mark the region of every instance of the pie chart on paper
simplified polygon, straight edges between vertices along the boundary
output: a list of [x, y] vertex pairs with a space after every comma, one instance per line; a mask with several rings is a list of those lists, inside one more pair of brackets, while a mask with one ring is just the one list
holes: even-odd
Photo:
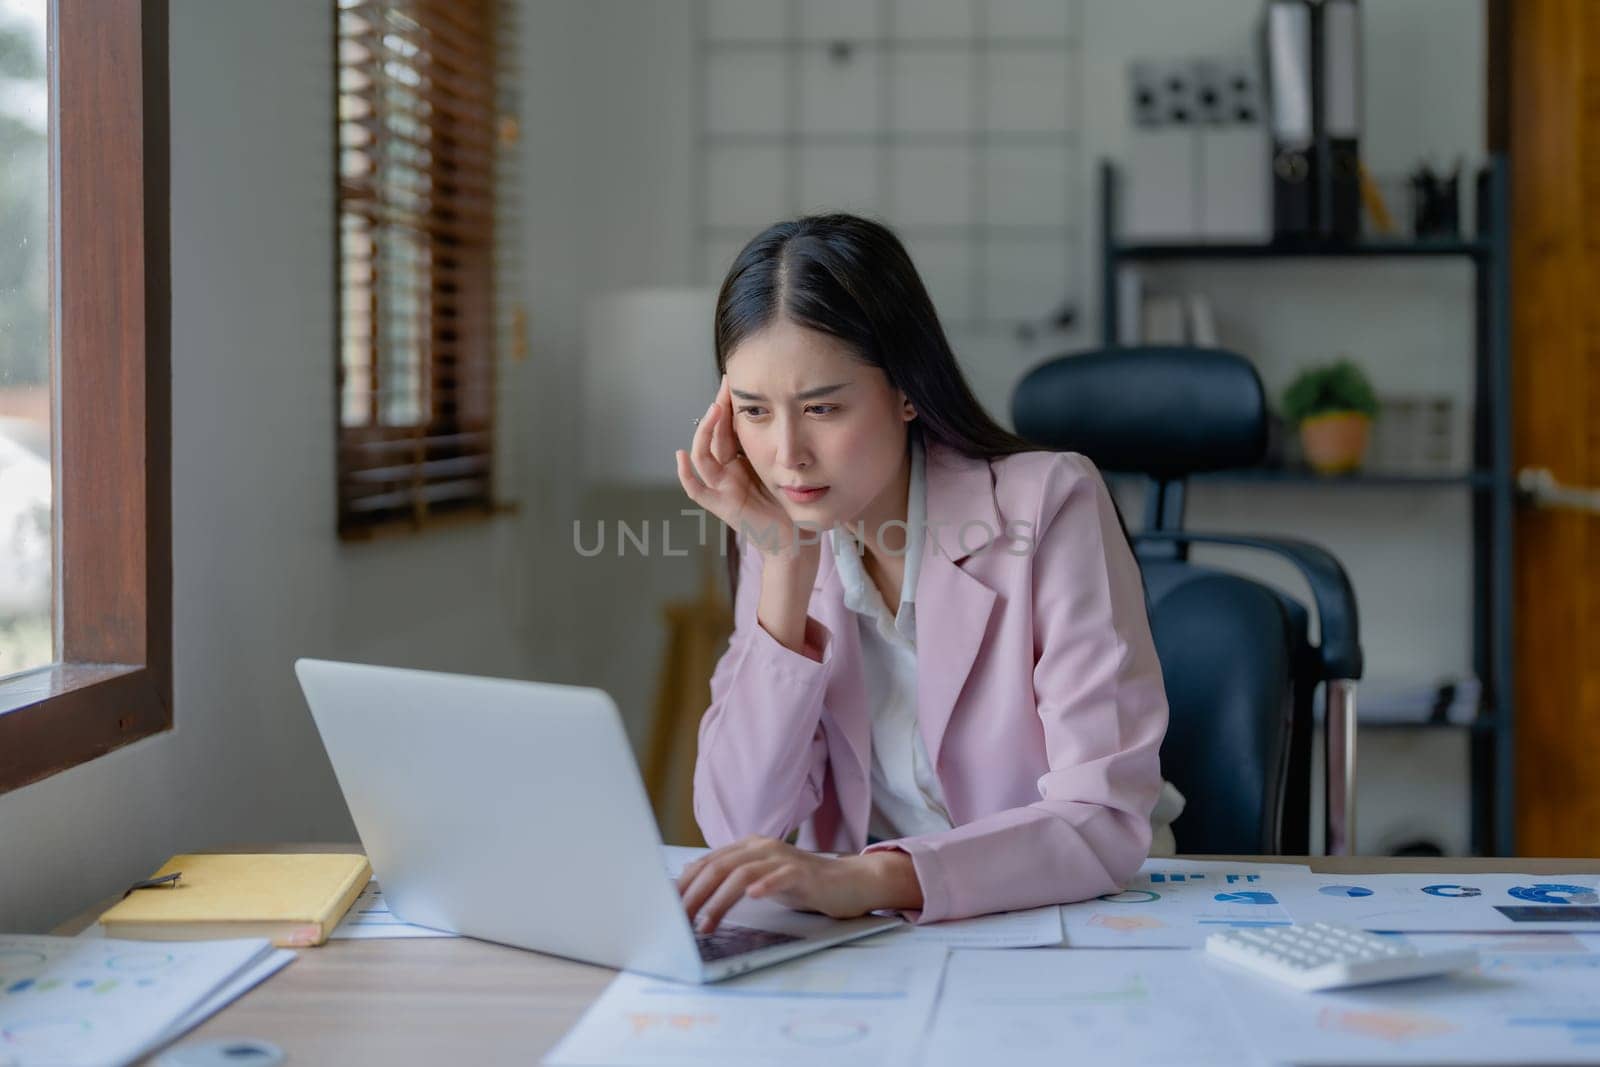
[[1373, 890], [1364, 887], [1349, 885], [1327, 885], [1319, 888], [1319, 894], [1335, 897], [1354, 898], [1367, 897], [1373, 895]]
[[1276, 904], [1277, 900], [1271, 893], [1262, 891], [1242, 891], [1238, 892], [1220, 893], [1215, 896], [1216, 902], [1258, 905], [1269, 905]]
[[1509, 890], [1509, 895], [1516, 899], [1535, 903], [1563, 905], [1568, 904], [1593, 904], [1597, 902], [1597, 894], [1591, 887], [1579, 885], [1540, 883], [1535, 885], [1514, 887]]

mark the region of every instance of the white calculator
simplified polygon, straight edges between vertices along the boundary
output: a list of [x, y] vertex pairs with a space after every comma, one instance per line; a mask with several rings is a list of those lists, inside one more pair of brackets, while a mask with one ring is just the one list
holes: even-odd
[[1339, 924], [1319, 922], [1301, 925], [1233, 928], [1208, 936], [1206, 950], [1214, 956], [1302, 990], [1323, 990], [1422, 977], [1469, 969], [1478, 963], [1478, 953], [1472, 949], [1421, 951], [1405, 943]]

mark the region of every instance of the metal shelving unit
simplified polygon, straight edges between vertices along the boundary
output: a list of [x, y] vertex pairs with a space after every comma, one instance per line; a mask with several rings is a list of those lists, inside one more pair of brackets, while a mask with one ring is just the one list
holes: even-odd
[[1495, 156], [1478, 176], [1476, 238], [1441, 240], [1280, 241], [1266, 244], [1210, 243], [1122, 243], [1118, 238], [1118, 173], [1114, 162], [1100, 163], [1102, 343], [1109, 347], [1120, 337], [1117, 275], [1124, 264], [1163, 261], [1282, 261], [1356, 257], [1466, 259], [1473, 265], [1474, 363], [1472, 469], [1442, 474], [1366, 472], [1331, 478], [1300, 470], [1260, 468], [1220, 472], [1198, 478], [1195, 482], [1324, 489], [1359, 488], [1375, 490], [1459, 489], [1472, 494], [1473, 623], [1472, 664], [1483, 689], [1478, 718], [1467, 724], [1425, 722], [1370, 724], [1383, 729], [1446, 728], [1470, 732], [1472, 797], [1471, 836], [1473, 851], [1481, 856], [1513, 853], [1514, 691], [1512, 633], [1512, 516], [1516, 490], [1511, 462], [1508, 177], [1505, 158]]

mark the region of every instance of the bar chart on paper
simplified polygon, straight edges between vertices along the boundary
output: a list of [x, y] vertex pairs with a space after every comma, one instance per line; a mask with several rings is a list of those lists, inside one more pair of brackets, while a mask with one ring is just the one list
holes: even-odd
[[1290, 925], [1292, 917], [1282, 904], [1282, 887], [1309, 876], [1309, 867], [1288, 864], [1243, 868], [1215, 862], [1151, 858], [1125, 890], [1061, 908], [1067, 946], [1082, 948], [1194, 948], [1202, 946], [1208, 934], [1225, 927]]

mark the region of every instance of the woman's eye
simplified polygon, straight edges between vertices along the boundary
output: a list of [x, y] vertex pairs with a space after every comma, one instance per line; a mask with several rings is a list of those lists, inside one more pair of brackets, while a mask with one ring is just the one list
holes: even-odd
[[741, 414], [753, 417], [760, 414], [764, 410], [754, 406], [747, 406], [739, 409]]

